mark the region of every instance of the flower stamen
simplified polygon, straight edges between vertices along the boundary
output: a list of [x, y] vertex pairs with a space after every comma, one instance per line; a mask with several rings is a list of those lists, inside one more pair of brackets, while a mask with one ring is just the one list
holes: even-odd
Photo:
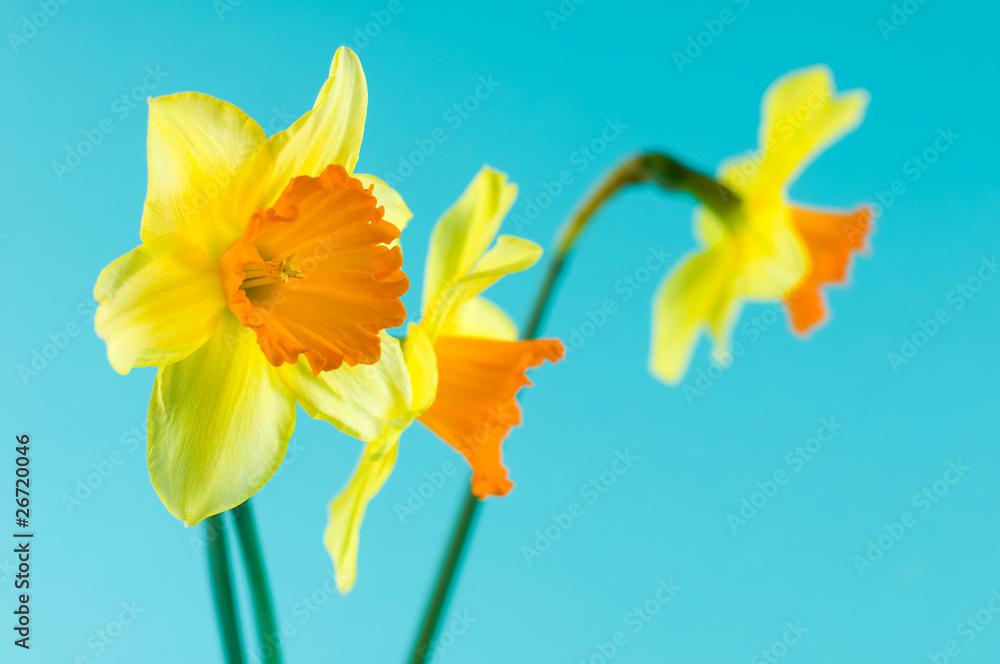
[[297, 252], [283, 259], [274, 259], [261, 264], [248, 264], [243, 267], [244, 279], [240, 286], [241, 290], [245, 291], [251, 288], [277, 283], [287, 283], [289, 278], [302, 279], [304, 275], [299, 264]]

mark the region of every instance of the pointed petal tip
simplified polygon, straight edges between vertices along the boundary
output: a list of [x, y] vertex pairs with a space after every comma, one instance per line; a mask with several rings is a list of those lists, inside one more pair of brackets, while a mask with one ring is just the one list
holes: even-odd
[[335, 572], [335, 582], [339, 591], [342, 596], [345, 596], [353, 589], [356, 579], [352, 577], [348, 578], [340, 574]]
[[689, 360], [679, 363], [659, 356], [655, 348], [651, 354], [648, 365], [648, 371], [652, 377], [669, 386], [674, 387], [680, 383], [686, 373]]

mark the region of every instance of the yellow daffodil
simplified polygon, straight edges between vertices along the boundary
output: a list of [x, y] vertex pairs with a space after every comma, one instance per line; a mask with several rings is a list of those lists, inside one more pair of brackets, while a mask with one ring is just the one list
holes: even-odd
[[726, 161], [719, 171], [719, 181], [738, 196], [740, 202], [723, 214], [701, 207], [696, 214], [695, 229], [703, 247], [683, 261], [664, 282], [654, 302], [651, 371], [663, 380], [673, 384], [683, 377], [702, 329], [706, 327], [714, 342], [713, 356], [720, 362], [728, 357], [732, 331], [745, 301], [785, 300], [795, 332], [804, 333], [825, 319], [820, 285], [845, 280], [851, 251], [863, 248], [871, 214], [864, 205], [853, 212], [835, 212], [805, 208], [787, 201], [786, 190], [805, 166], [825, 149], [861, 124], [868, 101], [868, 93], [858, 90], [837, 94], [831, 72], [821, 65], [792, 73], [776, 81], [768, 90], [763, 100], [758, 151]]
[[489, 248], [516, 196], [516, 186], [508, 183], [505, 175], [484, 166], [454, 206], [438, 222], [432, 235], [425, 274], [422, 321], [410, 325], [403, 347], [412, 382], [409, 404], [400, 404], [393, 425], [381, 440], [369, 444], [354, 475], [342, 493], [331, 504], [325, 542], [335, 564], [338, 587], [346, 593], [355, 581], [359, 531], [365, 507], [387, 479], [395, 460], [399, 436], [416, 418], [465, 456], [473, 471], [472, 490], [478, 498], [505, 494], [513, 487], [501, 462], [501, 443], [511, 427], [522, 421], [515, 395], [522, 386], [531, 385], [525, 375], [526, 369], [561, 358], [564, 350], [559, 340], [518, 340], [516, 325], [498, 306], [478, 294], [504, 275], [528, 268], [538, 260], [542, 248], [518, 237], [502, 236]]
[[149, 100], [148, 189], [141, 225], [142, 245], [110, 264], [99, 276], [94, 295], [100, 303], [95, 322], [113, 368], [124, 374], [134, 367], [158, 366], [148, 416], [148, 463], [153, 485], [169, 512], [188, 525], [242, 503], [268, 480], [281, 462], [294, 426], [296, 401], [309, 412], [364, 440], [377, 440], [391, 423], [391, 407], [410, 389], [399, 343], [381, 330], [403, 324], [406, 312], [399, 298], [409, 288], [396, 240], [411, 214], [397, 193], [372, 176], [355, 173], [367, 109], [367, 84], [356, 54], [341, 47], [313, 107], [286, 130], [269, 137], [254, 120], [229, 103], [198, 93], [181, 93]]

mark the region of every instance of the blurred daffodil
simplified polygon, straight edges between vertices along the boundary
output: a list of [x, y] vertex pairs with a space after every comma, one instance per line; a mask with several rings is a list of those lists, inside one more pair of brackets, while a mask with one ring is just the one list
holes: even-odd
[[341, 47], [312, 109], [287, 129], [268, 138], [256, 122], [230, 103], [197, 93], [182, 93], [149, 100], [148, 189], [141, 227], [142, 245], [109, 265], [99, 276], [94, 295], [100, 303], [95, 322], [113, 368], [124, 374], [134, 367], [158, 366], [148, 414], [148, 463], [153, 485], [169, 511], [188, 525], [242, 503], [269, 479], [282, 460], [294, 425], [296, 400], [309, 412], [364, 440], [377, 440], [391, 423], [391, 405], [408, 396], [409, 384], [399, 343], [382, 330], [403, 324], [406, 312], [399, 298], [409, 288], [396, 240], [411, 214], [399, 195], [375, 177], [353, 173], [362, 139], [367, 106], [366, 80], [356, 54]]
[[562, 358], [563, 346], [557, 339], [517, 340], [517, 328], [504, 311], [479, 294], [502, 276], [529, 268], [541, 257], [541, 248], [529, 241], [511, 236], [500, 236], [493, 247], [501, 222], [516, 198], [516, 186], [508, 183], [505, 175], [484, 166], [454, 206], [443, 215], [433, 231], [426, 265], [421, 322], [410, 325], [402, 347], [412, 381], [409, 405], [396, 411], [398, 416], [384, 438], [368, 445], [359, 465], [344, 491], [331, 504], [325, 542], [335, 564], [338, 587], [345, 593], [355, 581], [359, 531], [365, 508], [386, 480], [395, 461], [399, 434], [417, 418], [464, 456], [473, 470], [472, 491], [479, 499], [506, 494], [512, 486], [501, 460], [501, 444], [511, 427], [521, 422], [521, 413], [514, 396], [521, 387], [531, 384], [524, 374], [528, 368]]
[[773, 83], [764, 96], [758, 150], [725, 162], [719, 171], [719, 181], [738, 197], [738, 203], [722, 209], [698, 208], [694, 228], [703, 247], [682, 261], [662, 285], [654, 303], [652, 346], [650, 364], [653, 374], [672, 384], [682, 379], [703, 327], [714, 340], [713, 357], [721, 362], [728, 357], [732, 332], [744, 302], [785, 300], [793, 329], [804, 334], [826, 318], [820, 286], [845, 281], [851, 252], [863, 248], [870, 224], [870, 211], [864, 206], [848, 213], [807, 208], [787, 201], [786, 190], [804, 168], [825, 149], [861, 124], [868, 101], [868, 93], [858, 90], [837, 94], [830, 71], [819, 65], [790, 74]]

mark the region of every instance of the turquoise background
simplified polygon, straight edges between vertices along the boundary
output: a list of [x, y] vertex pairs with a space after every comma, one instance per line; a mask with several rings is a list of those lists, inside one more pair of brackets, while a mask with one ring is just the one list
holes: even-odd
[[[100, 268], [136, 245], [146, 181], [146, 106], [120, 100], [194, 89], [234, 102], [272, 133], [309, 108], [340, 44], [356, 47], [368, 78], [370, 103], [360, 169], [385, 176], [439, 127], [448, 138], [397, 186], [416, 215], [402, 239], [413, 287], [404, 302], [416, 312], [429, 229], [484, 161], [507, 172], [522, 188], [512, 213], [525, 216], [531, 201], [544, 208], [531, 223], [503, 226], [548, 247], [564, 217], [601, 173], [637, 149], [662, 148], [709, 172], [726, 157], [755, 147], [761, 94], [777, 75], [818, 62], [831, 65], [840, 89], [867, 88], [873, 99], [866, 123], [812, 165], [790, 191], [798, 202], [835, 207], [882, 201], [872, 255], [855, 263], [850, 289], [830, 292], [834, 320], [803, 342], [765, 305], [745, 311], [735, 338], [747, 351], [698, 394], [658, 383], [646, 373], [651, 299], [664, 267], [627, 298], [615, 284], [641, 267], [654, 248], [678, 257], [691, 248], [691, 201], [642, 187], [618, 197], [597, 219], [580, 244], [545, 332], [568, 340], [609, 297], [618, 309], [563, 363], [534, 371], [535, 388], [522, 394], [526, 424], [510, 436], [505, 453], [516, 490], [486, 505], [452, 609], [470, 625], [443, 642], [438, 662], [596, 662], [631, 662], [761, 662], [776, 639], [799, 639], [769, 656], [784, 662], [996, 662], [1000, 631], [990, 594], [1000, 589], [1000, 496], [997, 409], [1000, 279], [976, 283], [977, 271], [999, 251], [997, 6], [986, 2], [739, 2], [561, 4], [557, 0], [506, 3], [201, 1], [161, 3], [8, 0], [0, 11], [0, 43], [3, 324], [0, 534], [13, 531], [14, 434], [32, 435], [33, 634], [30, 654], [12, 646], [13, 579], [0, 552], [0, 660], [55, 663], [221, 661], [200, 526], [186, 530], [166, 512], [151, 488], [143, 456], [145, 414], [154, 370], [114, 374], [92, 329], [92, 287]], [[367, 513], [356, 589], [344, 598], [329, 591], [330, 562], [321, 544], [326, 505], [352, 469], [360, 444], [301, 414], [287, 463], [255, 499], [279, 617], [295, 631], [285, 644], [286, 662], [404, 662], [468, 478], [459, 456], [420, 426], [406, 432], [395, 472]], [[543, 272], [539, 268], [498, 285], [490, 294], [522, 322]], [[405, 519], [396, 508], [448, 461], [460, 469]], [[576, 501], [578, 518], [529, 565], [523, 550]], [[113, 128], [71, 172], [57, 175], [52, 165], [105, 121]], [[856, 557], [902, 518], [912, 525], [873, 566], [859, 569]], [[761, 482], [774, 494], [735, 534], [728, 520]], [[69, 326], [77, 331], [34, 377], [18, 372]], [[951, 461], [969, 468], [935, 503], [918, 495], [945, 478]], [[817, 434], [826, 419], [837, 432], [808, 462], [794, 450]], [[465, 118], [452, 109], [476, 91], [481, 76], [497, 85]], [[80, 505], [65, 502], [89, 473], [112, 470]], [[623, 128], [592, 160], [579, 151], [599, 137], [608, 120]], [[685, 382], [690, 388], [710, 365], [703, 343]], [[916, 335], [922, 347], [895, 368], [888, 358]], [[549, 201], [544, 186], [568, 168], [573, 181]], [[942, 308], [949, 318], [930, 339], [916, 333]], [[673, 58], [701, 36], [703, 50], [679, 69]], [[25, 27], [47, 2], [53, 15], [35, 33]], [[945, 152], [933, 153], [939, 130], [958, 135]], [[613, 471], [617, 453], [635, 458], [620, 476]], [[927, 150], [935, 162], [915, 171], [912, 159]], [[633, 612], [646, 603], [658, 611], [645, 622]], [[605, 492], [582, 488], [605, 472]], [[979, 630], [959, 624], [980, 612]], [[141, 609], [133, 622], [121, 603]]]

